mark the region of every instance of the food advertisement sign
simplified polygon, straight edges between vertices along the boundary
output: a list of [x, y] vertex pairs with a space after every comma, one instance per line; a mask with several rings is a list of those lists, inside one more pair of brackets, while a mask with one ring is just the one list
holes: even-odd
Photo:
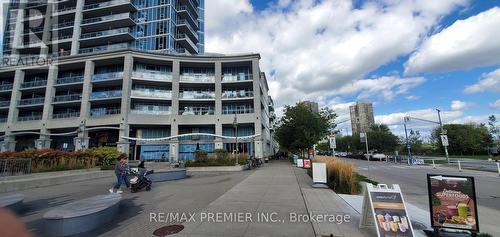
[[479, 226], [474, 181], [474, 177], [440, 175], [434, 175], [428, 174], [427, 179], [428, 183], [431, 220], [432, 226], [435, 228], [446, 228], [466, 230], [475, 232], [479, 232]]
[[407, 214], [402, 196], [400, 192], [370, 192], [370, 196], [376, 223], [378, 235], [380, 237], [414, 237], [410, 220]]
[[306, 168], [311, 168], [311, 160], [307, 159], [304, 159], [303, 162], [303, 167]]

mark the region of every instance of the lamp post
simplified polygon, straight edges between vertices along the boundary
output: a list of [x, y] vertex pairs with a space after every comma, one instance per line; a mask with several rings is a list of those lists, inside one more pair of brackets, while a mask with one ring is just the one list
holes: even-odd
[[[443, 127], [441, 118], [440, 113], [441, 111], [440, 110], [436, 108], [436, 110], [438, 113], [439, 124], [441, 129], [441, 136], [447, 135], [446, 134]], [[445, 154], [447, 161], [448, 164], [450, 162], [449, 157], [447, 146], [447, 144], [443, 144], [444, 150], [445, 150]]]
[[238, 131], [237, 127], [238, 123], [237, 120], [237, 116], [236, 112], [234, 118], [233, 123], [233, 127], [235, 131], [235, 147], [236, 145], [235, 149], [236, 153], [235, 152], [236, 156], [236, 165], [240, 164], [239, 163], [238, 158]]
[[406, 144], [408, 153], [408, 165], [411, 165], [411, 150], [410, 143], [409, 143], [407, 130], [406, 123], [411, 119], [409, 118], [411, 117], [408, 116], [404, 117], [404, 127], [406, 140]]

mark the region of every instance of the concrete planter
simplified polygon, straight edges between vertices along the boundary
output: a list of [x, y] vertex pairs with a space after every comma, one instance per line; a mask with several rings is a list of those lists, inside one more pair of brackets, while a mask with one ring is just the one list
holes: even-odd
[[187, 171], [192, 172], [231, 172], [240, 171], [244, 170], [244, 166], [238, 165], [240, 166], [216, 166], [198, 167], [187, 167]]

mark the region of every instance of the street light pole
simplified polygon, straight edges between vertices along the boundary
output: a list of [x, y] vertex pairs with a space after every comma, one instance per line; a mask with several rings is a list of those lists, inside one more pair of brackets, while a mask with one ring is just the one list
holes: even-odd
[[[441, 135], [446, 135], [444, 131], [440, 114], [441, 111], [440, 110], [436, 108], [436, 109], [438, 113], [438, 117], [441, 130]], [[443, 145], [445, 151], [445, 155], [447, 160], [447, 163], [450, 163], [449, 157], [448, 150], [446, 145]]]
[[238, 158], [238, 133], [237, 124], [238, 126], [237, 118], [237, 114], [235, 114], [233, 122], [233, 126], [235, 130], [235, 147], [236, 145], [235, 149], [236, 153], [235, 152], [236, 156], [236, 165], [240, 164], [239, 163]]
[[411, 150], [408, 137], [407, 129], [406, 124], [409, 119], [409, 117], [404, 117], [404, 127], [406, 140], [406, 144], [408, 153], [408, 165], [411, 165]]

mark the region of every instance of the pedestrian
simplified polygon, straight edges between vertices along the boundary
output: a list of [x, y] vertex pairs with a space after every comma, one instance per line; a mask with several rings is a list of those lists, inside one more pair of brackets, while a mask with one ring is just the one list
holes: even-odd
[[115, 165], [115, 173], [117, 180], [117, 181], [114, 186], [110, 189], [109, 190], [110, 193], [124, 193], [120, 189], [121, 186], [123, 181], [126, 174], [125, 165], [126, 163], [125, 158], [120, 158], [122, 159], [117, 159]]

